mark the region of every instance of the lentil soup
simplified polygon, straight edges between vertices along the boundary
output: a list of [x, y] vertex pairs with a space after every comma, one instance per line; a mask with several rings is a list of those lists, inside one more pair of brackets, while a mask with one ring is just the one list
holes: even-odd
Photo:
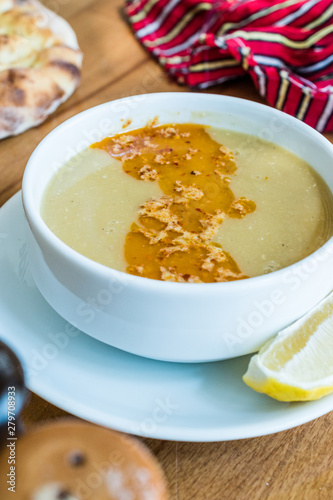
[[230, 281], [261, 275], [287, 266], [309, 255], [327, 241], [332, 234], [332, 194], [324, 182], [306, 162], [280, 147], [249, 135], [192, 124], [171, 124], [159, 126], [151, 126], [105, 138], [73, 158], [56, 173], [44, 195], [42, 215], [46, 223], [57, 236], [80, 253], [109, 267], [147, 278], [190, 283]]

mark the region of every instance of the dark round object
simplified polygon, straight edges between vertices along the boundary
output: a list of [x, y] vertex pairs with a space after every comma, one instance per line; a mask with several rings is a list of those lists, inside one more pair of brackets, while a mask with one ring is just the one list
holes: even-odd
[[0, 442], [2, 445], [7, 442], [7, 437], [17, 437], [21, 430], [20, 415], [27, 396], [27, 391], [24, 382], [24, 374], [22, 366], [17, 356], [5, 343], [0, 340], [0, 428]]

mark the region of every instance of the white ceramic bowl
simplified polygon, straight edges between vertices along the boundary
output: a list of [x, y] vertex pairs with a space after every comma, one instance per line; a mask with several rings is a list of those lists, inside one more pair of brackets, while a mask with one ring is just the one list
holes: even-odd
[[161, 360], [191, 362], [218, 360], [246, 354], [256, 350], [275, 333], [301, 316], [333, 289], [333, 237], [312, 255], [293, 265], [267, 275], [234, 282], [203, 284], [187, 284], [156, 281], [126, 274], [101, 265], [79, 254], [57, 238], [44, 223], [40, 215], [40, 205], [45, 188], [57, 169], [73, 156], [94, 142], [122, 130], [123, 121], [131, 117], [133, 129], [146, 125], [147, 121], [158, 115], [160, 124], [174, 122], [195, 122], [243, 132], [262, 137], [286, 148], [308, 161], [333, 191], [333, 146], [317, 132], [296, 119], [269, 107], [249, 101], [224, 96], [190, 93], [161, 93], [126, 98], [101, 105], [83, 112], [60, 125], [41, 142], [32, 155], [26, 168], [23, 181], [23, 203], [29, 227], [28, 244], [32, 274], [43, 296], [60, 315], [86, 333], [106, 343], [132, 353]]

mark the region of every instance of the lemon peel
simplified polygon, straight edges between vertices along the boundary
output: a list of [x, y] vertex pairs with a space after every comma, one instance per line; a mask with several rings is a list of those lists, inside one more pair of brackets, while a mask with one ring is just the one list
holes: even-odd
[[333, 292], [304, 316], [291, 325], [279, 332], [276, 337], [267, 342], [251, 359], [247, 371], [243, 377], [244, 382], [253, 389], [280, 401], [304, 401], [315, 400], [333, 392]]

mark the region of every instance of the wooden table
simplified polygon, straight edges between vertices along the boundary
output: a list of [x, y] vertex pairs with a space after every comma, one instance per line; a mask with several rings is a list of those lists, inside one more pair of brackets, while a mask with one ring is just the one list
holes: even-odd
[[[220, 500], [224, 499], [251, 500], [332, 499], [333, 473], [331, 442], [333, 438], [333, 413], [295, 429], [264, 437], [230, 442], [214, 443], [181, 443], [143, 439], [163, 465], [169, 484], [172, 500]], [[45, 135], [65, 120], [78, 112], [107, 101], [130, 95], [163, 91], [188, 91], [171, 81], [136, 41], [124, 19], [121, 0], [45, 0], [45, 4], [67, 19], [76, 31], [81, 48], [84, 54], [84, 64], [82, 84], [72, 97], [64, 104], [42, 125], [16, 137], [0, 142], [0, 206], [20, 189], [22, 176], [26, 162], [33, 150]], [[67, 414], [32, 393], [24, 414], [24, 421], [27, 428], [38, 422], [57, 418]], [[261, 101], [250, 79], [244, 79], [210, 89], [208, 92], [238, 96]]]

